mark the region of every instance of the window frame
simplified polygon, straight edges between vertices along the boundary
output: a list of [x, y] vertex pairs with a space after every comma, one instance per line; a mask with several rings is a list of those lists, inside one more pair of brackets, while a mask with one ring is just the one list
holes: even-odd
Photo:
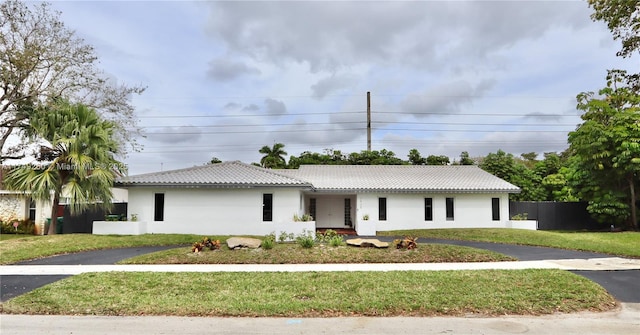
[[446, 197], [445, 200], [446, 216], [446, 220], [449, 221], [454, 221], [455, 219], [455, 198], [451, 197]]
[[265, 222], [272, 222], [273, 220], [273, 193], [263, 193], [262, 206], [262, 221]]
[[387, 219], [387, 198], [385, 197], [379, 197], [378, 200], [378, 220], [381, 221], [386, 221]]
[[500, 198], [494, 197], [492, 199], [492, 220], [495, 221], [500, 221]]
[[424, 200], [424, 221], [433, 221], [433, 198], [429, 197], [425, 197]]
[[154, 193], [154, 221], [156, 221], [160, 222], [164, 221], [165, 203], [165, 193]]

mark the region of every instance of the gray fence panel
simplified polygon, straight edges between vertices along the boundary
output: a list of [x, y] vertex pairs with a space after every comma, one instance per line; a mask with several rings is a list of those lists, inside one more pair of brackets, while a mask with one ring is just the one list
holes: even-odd
[[538, 230], [603, 230], [608, 228], [594, 220], [587, 211], [587, 202], [510, 202], [510, 217], [520, 214], [527, 213], [528, 220], [538, 220]]

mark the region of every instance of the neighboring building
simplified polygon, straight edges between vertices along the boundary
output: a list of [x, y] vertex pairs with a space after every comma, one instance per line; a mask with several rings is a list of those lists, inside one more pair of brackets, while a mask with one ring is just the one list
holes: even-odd
[[[3, 183], [5, 174], [8, 172], [8, 168], [5, 166], [0, 167], [0, 220], [6, 221], [17, 220], [29, 220], [33, 221], [36, 227], [36, 234], [45, 234], [45, 223], [51, 215], [51, 201], [36, 201], [31, 198], [29, 192], [12, 191], [6, 190]], [[127, 190], [114, 188], [112, 189], [113, 195], [112, 202], [126, 203], [128, 199]], [[64, 211], [62, 206], [67, 205], [70, 200], [64, 190], [60, 200], [59, 205], [61, 205], [58, 211], [58, 216], [62, 217]]]
[[6, 190], [4, 186], [4, 176], [9, 171], [5, 165], [0, 168], [0, 220], [5, 221], [20, 220], [30, 220], [34, 222], [36, 227], [36, 233], [41, 234], [43, 233], [46, 218], [50, 216], [51, 207], [48, 202], [38, 201], [32, 200], [28, 193]]
[[[418, 166], [304, 165], [295, 170], [271, 170], [239, 162], [227, 162], [182, 169], [119, 178], [115, 186], [128, 189], [128, 213], [138, 217], [138, 227], [127, 233], [179, 233], [228, 235], [233, 234], [265, 235], [272, 232], [291, 231], [291, 227], [330, 228], [354, 228], [359, 235], [375, 235], [376, 231], [401, 230], [405, 229], [510, 227], [508, 194], [520, 192], [519, 188], [474, 166]], [[310, 223], [293, 222], [294, 215], [299, 217], [310, 214], [316, 220]], [[97, 230], [94, 222], [94, 233], [117, 233], [112, 230]]]

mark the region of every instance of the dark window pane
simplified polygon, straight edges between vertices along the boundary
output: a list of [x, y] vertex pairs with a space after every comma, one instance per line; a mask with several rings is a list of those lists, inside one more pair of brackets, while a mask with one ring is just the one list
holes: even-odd
[[454, 198], [446, 198], [446, 219], [449, 220], [454, 220]]
[[432, 221], [433, 219], [433, 213], [432, 198], [426, 198], [424, 199], [425, 205], [425, 221]]
[[263, 221], [272, 221], [273, 194], [263, 194]]
[[164, 219], [164, 194], [162, 193], [156, 193], [155, 195], [154, 208], [154, 221], [163, 221]]
[[387, 203], [386, 198], [379, 198], [379, 220], [382, 221], [386, 221], [387, 217]]
[[495, 221], [499, 221], [500, 219], [500, 199], [498, 198], [492, 198], [492, 219]]

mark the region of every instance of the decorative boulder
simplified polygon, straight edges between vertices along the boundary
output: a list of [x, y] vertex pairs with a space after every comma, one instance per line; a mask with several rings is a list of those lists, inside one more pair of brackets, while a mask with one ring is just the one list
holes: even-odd
[[229, 249], [233, 250], [238, 249], [245, 249], [243, 248], [255, 249], [259, 248], [262, 242], [260, 239], [240, 237], [234, 237], [227, 239], [226, 243], [227, 243]]
[[382, 242], [377, 239], [367, 239], [358, 238], [354, 239], [349, 239], [345, 241], [348, 245], [360, 247], [367, 247], [384, 248], [388, 248], [389, 244], [388, 242]]

